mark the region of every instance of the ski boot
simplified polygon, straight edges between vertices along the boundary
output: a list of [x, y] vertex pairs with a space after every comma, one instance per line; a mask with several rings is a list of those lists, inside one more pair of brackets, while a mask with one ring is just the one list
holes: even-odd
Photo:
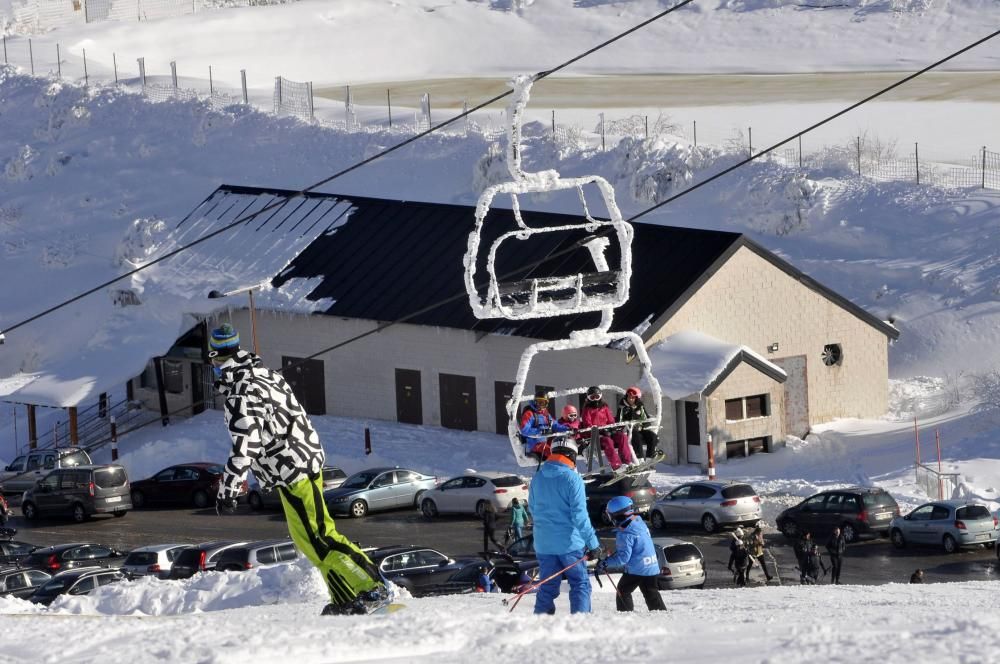
[[320, 615], [367, 615], [384, 608], [392, 603], [392, 593], [383, 585], [381, 584], [375, 588], [361, 593], [351, 601], [338, 604], [332, 603], [326, 605]]

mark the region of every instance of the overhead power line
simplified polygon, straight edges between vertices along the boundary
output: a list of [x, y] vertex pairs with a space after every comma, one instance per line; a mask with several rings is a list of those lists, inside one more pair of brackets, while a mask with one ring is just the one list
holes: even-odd
[[[29, 317], [0, 330], [0, 339], [5, 334], [27, 325], [107, 287], [175, 256], [195, 246], [227, 231], [283, 204], [283, 202], [275, 202], [253, 213], [242, 217], [185, 245], [181, 246], [142, 265], [95, 286]], [[513, 90], [508, 90], [421, 132], [401, 142], [341, 170], [291, 195], [303, 195], [311, 191], [405, 147], [463, 118], [512, 94]], [[673, 6], [548, 70], [540, 71], [533, 76], [534, 82], [543, 79], [651, 24], [695, 0], [682, 0]]]

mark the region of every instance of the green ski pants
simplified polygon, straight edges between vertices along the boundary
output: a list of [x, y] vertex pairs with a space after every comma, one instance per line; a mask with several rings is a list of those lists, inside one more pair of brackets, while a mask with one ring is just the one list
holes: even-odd
[[381, 575], [368, 557], [346, 537], [338, 532], [323, 499], [321, 477], [316, 477], [297, 481], [290, 486], [278, 488], [291, 537], [297, 547], [320, 571], [327, 585], [333, 603], [338, 604], [351, 601], [361, 593], [381, 585]]

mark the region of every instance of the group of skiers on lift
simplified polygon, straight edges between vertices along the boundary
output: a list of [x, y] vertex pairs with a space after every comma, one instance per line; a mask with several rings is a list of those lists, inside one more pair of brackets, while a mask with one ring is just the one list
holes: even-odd
[[[555, 442], [562, 437], [551, 435], [564, 433], [575, 441], [581, 453], [590, 443], [592, 431], [596, 429], [601, 448], [613, 471], [629, 468], [639, 460], [635, 457], [644, 454], [644, 460], [655, 456], [659, 441], [655, 432], [649, 425], [651, 420], [642, 401], [642, 392], [638, 386], [629, 387], [618, 403], [617, 418], [603, 397], [602, 390], [597, 386], [590, 386], [580, 413], [575, 406], [567, 404], [558, 419], [554, 419], [549, 409], [550, 400], [544, 390], [538, 391], [521, 414], [519, 429], [524, 440], [527, 454], [543, 460], [547, 459]], [[633, 441], [637, 443], [635, 455], [626, 428], [631, 422]]]

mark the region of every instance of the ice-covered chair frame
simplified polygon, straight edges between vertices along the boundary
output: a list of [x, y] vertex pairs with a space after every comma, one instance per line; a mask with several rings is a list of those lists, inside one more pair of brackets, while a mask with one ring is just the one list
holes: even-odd
[[[643, 401], [651, 418], [644, 422], [657, 432], [661, 424], [661, 412], [662, 392], [658, 381], [653, 373], [649, 357], [641, 337], [633, 332], [609, 332], [599, 329], [571, 333], [571, 339], [540, 342], [530, 345], [523, 351], [511, 396], [506, 405], [508, 417], [508, 435], [514, 455], [519, 465], [523, 467], [536, 466], [539, 460], [528, 455], [520, 431], [520, 418], [522, 406], [533, 399], [532, 395], [525, 396], [524, 391], [533, 358], [540, 352], [576, 350], [591, 347], [603, 347], [613, 343], [625, 341], [633, 347], [640, 370], [640, 382], [647, 386], [647, 396]], [[588, 385], [548, 391], [550, 398], [586, 393]], [[595, 381], [601, 387], [602, 391], [624, 393], [626, 388], [614, 385], [602, 385]], [[615, 404], [609, 404], [613, 409]]]

